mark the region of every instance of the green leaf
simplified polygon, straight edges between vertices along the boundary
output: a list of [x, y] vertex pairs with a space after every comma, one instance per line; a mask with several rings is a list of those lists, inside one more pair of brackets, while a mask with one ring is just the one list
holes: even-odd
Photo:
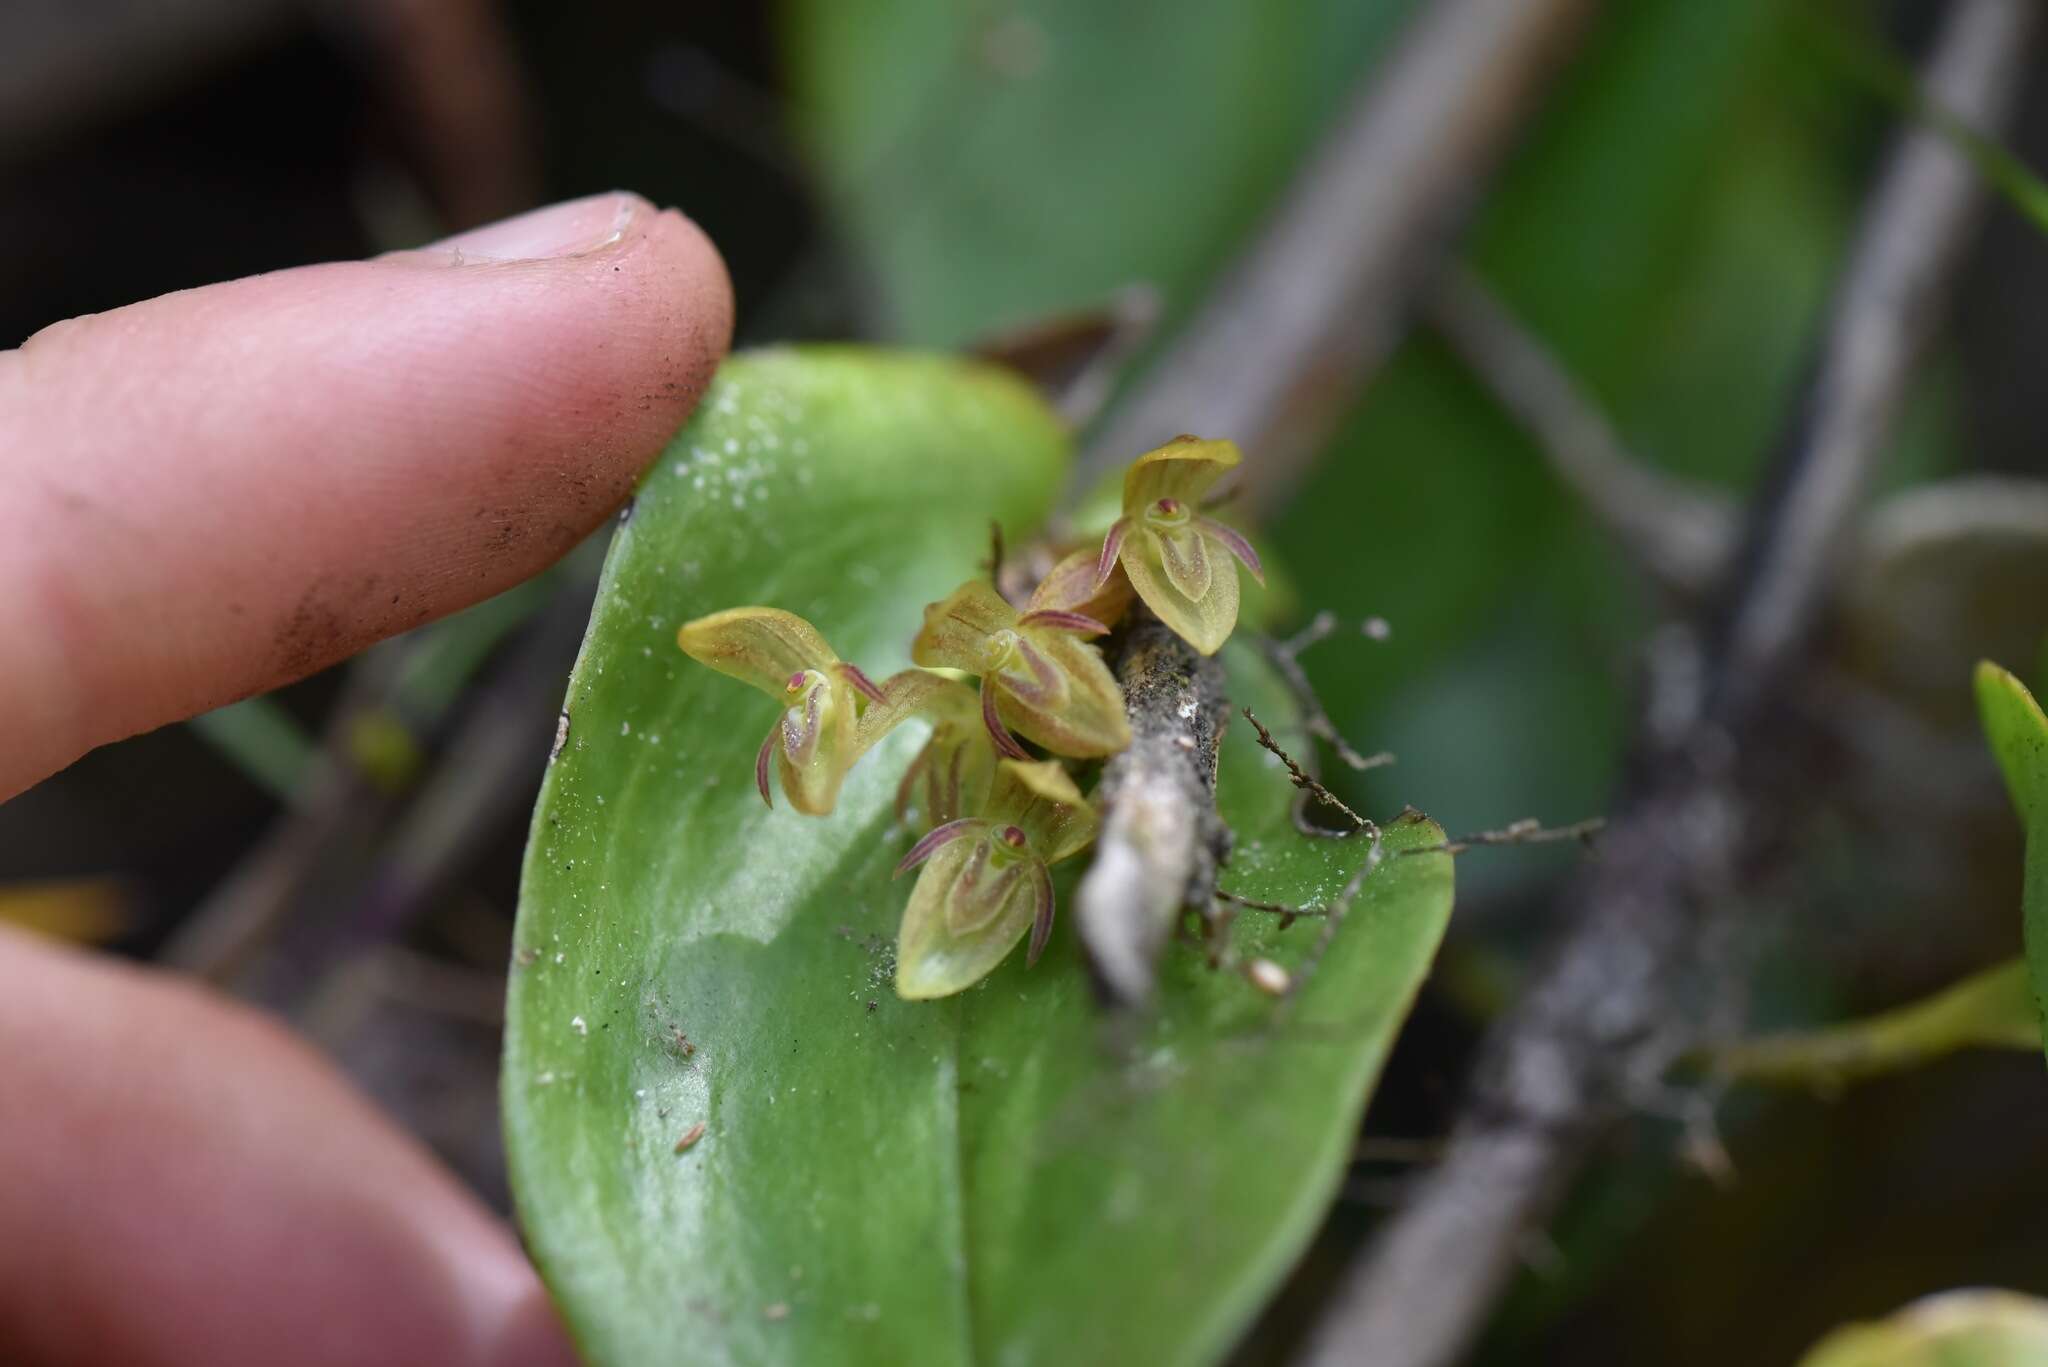
[[1975, 680], [1980, 712], [1989, 743], [2002, 771], [2026, 832], [2022, 909], [2025, 950], [2037, 1011], [2048, 1033], [2048, 718], [2022, 682], [2016, 676], [1989, 662], [1981, 662]]
[[1158, 287], [1170, 308], [1186, 302], [1258, 221], [1355, 79], [1399, 32], [1414, 0], [1319, 0], [1277, 5], [1261, 0], [1193, 0], [1166, 9], [1086, 0], [1029, 0], [996, 8], [911, 0], [783, 0], [781, 29], [798, 130], [810, 144], [834, 216], [861, 254], [862, 274], [894, 335], [924, 344], [955, 345], [996, 325], [1099, 300], [1139, 279]]
[[1802, 1358], [1799, 1367], [2041, 1367], [2048, 1364], [2048, 1302], [2005, 1290], [1964, 1290], [1928, 1297], [1877, 1323], [1847, 1325], [1832, 1332]]
[[1731, 1079], [1754, 1083], [1808, 1085], [1830, 1090], [1852, 1081], [1917, 1066], [1966, 1047], [2041, 1048], [2042, 1028], [2029, 988], [2030, 976], [2025, 962], [2016, 959], [1972, 975], [1924, 999], [1864, 1019], [1821, 1030], [1792, 1032], [1739, 1042], [1713, 1051], [1710, 1061], [1715, 1071]]
[[[983, 985], [943, 1002], [907, 1003], [893, 995], [891, 949], [909, 883], [888, 878], [911, 834], [890, 824], [891, 794], [926, 725], [906, 723], [853, 770], [829, 819], [763, 809], [750, 778], [769, 703], [680, 655], [672, 638], [680, 621], [735, 603], [771, 603], [801, 614], [871, 672], [900, 665], [924, 605], [973, 572], [992, 515], [1017, 528], [1044, 513], [1066, 453], [1052, 422], [1007, 381], [949, 362], [828, 351], [735, 359], [645, 484], [608, 560], [588, 640], [571, 681], [567, 737], [545, 780], [528, 851], [509, 1000], [503, 1096], [513, 1187], [533, 1254], [590, 1362], [1030, 1363], [1069, 1359], [1079, 1343], [1100, 1361], [1199, 1362], [1224, 1351], [1307, 1244], [1346, 1166], [1360, 1111], [1448, 919], [1452, 877], [1448, 856], [1390, 857], [1374, 875], [1286, 1017], [1248, 984], [1177, 947], [1164, 971], [1160, 1016], [1137, 1032], [1114, 1032], [1094, 1007], [1072, 935], [1063, 923], [1035, 969], [1017, 952]], [[1225, 740], [1221, 805], [1241, 837], [1227, 884], [1248, 896], [1311, 903], [1330, 897], [1364, 858], [1364, 845], [1295, 834], [1284, 775], [1239, 723]], [[1322, 924], [1247, 913], [1235, 928], [1237, 950], [1298, 965]], [[1256, 655], [1228, 651], [1234, 692], [1305, 752], [1298, 719]], [[1388, 829], [1395, 850], [1440, 844], [1440, 830], [1416, 816]]]
[[187, 725], [287, 808], [300, 802], [318, 757], [318, 748], [295, 718], [274, 695], [260, 695], [193, 717]]

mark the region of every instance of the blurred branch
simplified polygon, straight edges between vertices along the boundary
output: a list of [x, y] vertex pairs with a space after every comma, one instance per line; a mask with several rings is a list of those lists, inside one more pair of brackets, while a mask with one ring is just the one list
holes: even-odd
[[[1980, 198], [1971, 170], [1940, 134], [1918, 128], [1903, 135], [1867, 208], [1822, 350], [1819, 371], [1770, 483], [1753, 504], [1728, 611], [1716, 634], [1669, 626], [1652, 641], [1648, 698], [1631, 770], [1635, 778], [1601, 850], [1568, 894], [1573, 920], [1519, 1005], [1490, 1032], [1445, 1156], [1342, 1285], [1333, 1313], [1310, 1340], [1306, 1361], [1408, 1367], [1452, 1362], [1470, 1342], [1518, 1264], [1523, 1243], [1548, 1215], [1592, 1147], [1686, 1048], [1698, 998], [1727, 995], [1737, 984], [1715, 980], [1707, 962], [1717, 912], [1742, 901], [1741, 877], [1769, 839], [1773, 812], [1772, 755], [1783, 748], [1759, 726], [1772, 691], [1799, 661], [1829, 592], [1853, 511], [1890, 432], [1914, 355], [1926, 335]], [[1926, 72], [1927, 94], [1981, 131], [1998, 127], [2012, 107], [2040, 11], [2037, 0], [1966, 0], [1952, 8]]]
[[1475, 189], [1520, 126], [1539, 88], [1593, 7], [1591, 0], [1443, 0], [1423, 6], [1400, 43], [1353, 97], [1349, 108], [1295, 178], [1274, 216], [1233, 271], [1091, 442], [1077, 470], [1075, 489], [1084, 491], [1107, 469], [1182, 432], [1235, 439], [1254, 452], [1258, 464], [1248, 490], [1264, 509], [1280, 504], [1321, 449], [1342, 412], [1392, 350], [1416, 281], [1423, 281]]
[[1705, 596], [1725, 570], [1736, 535], [1734, 511], [1723, 498], [1664, 475], [1632, 456], [1599, 406], [1477, 276], [1462, 267], [1452, 267], [1423, 299], [1424, 315], [1498, 401], [1538, 442], [1555, 475], [1630, 558], [1661, 586], [1687, 600]]

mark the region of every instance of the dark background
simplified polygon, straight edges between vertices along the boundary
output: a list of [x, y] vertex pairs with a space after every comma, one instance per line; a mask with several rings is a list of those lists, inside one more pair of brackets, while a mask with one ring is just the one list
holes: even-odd
[[[9, 0], [0, 31], [0, 346], [58, 319], [240, 274], [407, 246], [538, 203], [617, 186], [684, 208], [722, 248], [737, 286], [741, 343], [842, 335], [948, 347], [1145, 282], [1158, 289], [1169, 333], [1261, 221], [1298, 161], [1413, 8], [1326, 0], [791, 1], [780, 6], [271, 0]], [[111, 746], [0, 810], [0, 914], [196, 970], [291, 1017], [502, 1207], [495, 1121], [496, 1020], [523, 830], [593, 568], [587, 554], [523, 595], [284, 691], [268, 707]], [[1916, 53], [1939, 5], [1797, 7], [1760, 0], [1634, 0], [1607, 7], [1470, 215], [1468, 257], [1612, 418], [1640, 459], [1713, 489], [1745, 489], [1785, 423], [1894, 110], [1811, 42], [1813, 15]], [[1385, 644], [1347, 632], [1308, 658], [1339, 726], [1402, 760], [1353, 794], [1380, 810], [1414, 802], [1456, 830], [1601, 812], [1614, 789], [1654, 594], [1548, 473], [1534, 445], [1424, 328], [1366, 390], [1271, 536], [1310, 606], [1393, 624]], [[2048, 1113], [2037, 1054], [1968, 1054], [1830, 1099], [1737, 1093], [1718, 1110], [1728, 1172], [1667, 1163], [1680, 1124], [1651, 1114], [1595, 1167], [1497, 1323], [1487, 1351], [1500, 1361], [1784, 1362], [1832, 1325], [1947, 1287], [1987, 1282], [2048, 1293]], [[1879, 700], [1853, 748], [1815, 756], [1799, 822], [1744, 921], [1751, 1027], [1819, 1021], [1908, 999], [2017, 950], [2019, 841], [1969, 708], [1967, 664], [1986, 652], [2038, 682], [2048, 548], [2024, 575], [1956, 570], [1938, 640], [1847, 617], [1830, 627], [1843, 707]], [[1454, 935], [1372, 1109], [1367, 1134], [1426, 1141], [1399, 1161], [1363, 1160], [1328, 1229], [1244, 1355], [1277, 1353], [1452, 1114], [1471, 1045], [1549, 924], [1570, 851], [1481, 852], [1464, 862]], [[1883, 476], [1886, 491], [1979, 472], [2040, 474], [2048, 417], [2036, 378], [2048, 308], [2048, 242], [2002, 204], [1992, 209]], [[2011, 143], [2030, 164], [2048, 162], [2048, 79], [2034, 79]], [[498, 756], [493, 801], [462, 794], [479, 745]], [[455, 833], [421, 837], [423, 811], [457, 813]], [[1903, 649], [1928, 685], [1903, 685], [1886, 652]]]

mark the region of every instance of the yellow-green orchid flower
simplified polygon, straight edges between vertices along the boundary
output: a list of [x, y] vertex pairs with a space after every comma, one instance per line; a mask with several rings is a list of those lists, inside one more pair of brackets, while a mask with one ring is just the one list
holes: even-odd
[[999, 753], [1014, 759], [1029, 759], [1008, 726], [1055, 753], [1077, 757], [1103, 756], [1122, 750], [1131, 742], [1121, 691], [1097, 650], [1080, 637], [1104, 634], [1108, 628], [1097, 620], [1069, 611], [1042, 608], [1020, 613], [986, 583], [978, 580], [964, 584], [945, 600], [926, 607], [924, 625], [913, 644], [912, 657], [919, 665], [949, 667], [979, 675], [982, 717]]
[[767, 693], [781, 704], [783, 711], [758, 750], [755, 777], [762, 799], [773, 806], [768, 777], [772, 765], [779, 774], [785, 796], [798, 811], [814, 815], [830, 814], [847, 771], [888, 730], [931, 700], [933, 685], [949, 683], [917, 670], [905, 671], [878, 685], [851, 663], [840, 660], [820, 634], [803, 618], [775, 608], [742, 606], [687, 622], [678, 632], [678, 644], [691, 658]]
[[1159, 619], [1203, 654], [1214, 654], [1229, 636], [1238, 616], [1239, 588], [1236, 573], [1227, 556], [1234, 556], [1262, 584], [1262, 568], [1256, 552], [1238, 532], [1198, 512], [1201, 500], [1220, 479], [1241, 462], [1235, 443], [1183, 436], [1139, 458], [1126, 473], [1122, 516], [1108, 530], [1097, 560], [1097, 583], [1105, 585], [1119, 563], [1138, 596]]
[[991, 972], [1030, 931], [1027, 964], [1035, 964], [1049, 939], [1056, 909], [1049, 866], [1081, 850], [1094, 838], [1096, 815], [1057, 761], [999, 763], [984, 816], [945, 823], [917, 842], [898, 867], [898, 875], [923, 864], [899, 930], [896, 987], [900, 996], [912, 1000], [942, 997], [964, 990]]

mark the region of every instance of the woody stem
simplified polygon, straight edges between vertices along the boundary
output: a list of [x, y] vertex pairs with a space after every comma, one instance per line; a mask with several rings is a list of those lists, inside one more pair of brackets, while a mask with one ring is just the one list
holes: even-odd
[[1076, 924], [1099, 988], [1112, 1004], [1136, 1007], [1151, 997], [1160, 954], [1185, 909], [1210, 910], [1219, 870], [1229, 853], [1232, 835], [1217, 811], [1215, 799], [1218, 747], [1230, 714], [1222, 665], [1215, 658], [1203, 656], [1138, 604], [1108, 647], [1123, 692], [1133, 743], [1106, 763], [1098, 793], [1102, 821], [1095, 858], [1077, 893]]

